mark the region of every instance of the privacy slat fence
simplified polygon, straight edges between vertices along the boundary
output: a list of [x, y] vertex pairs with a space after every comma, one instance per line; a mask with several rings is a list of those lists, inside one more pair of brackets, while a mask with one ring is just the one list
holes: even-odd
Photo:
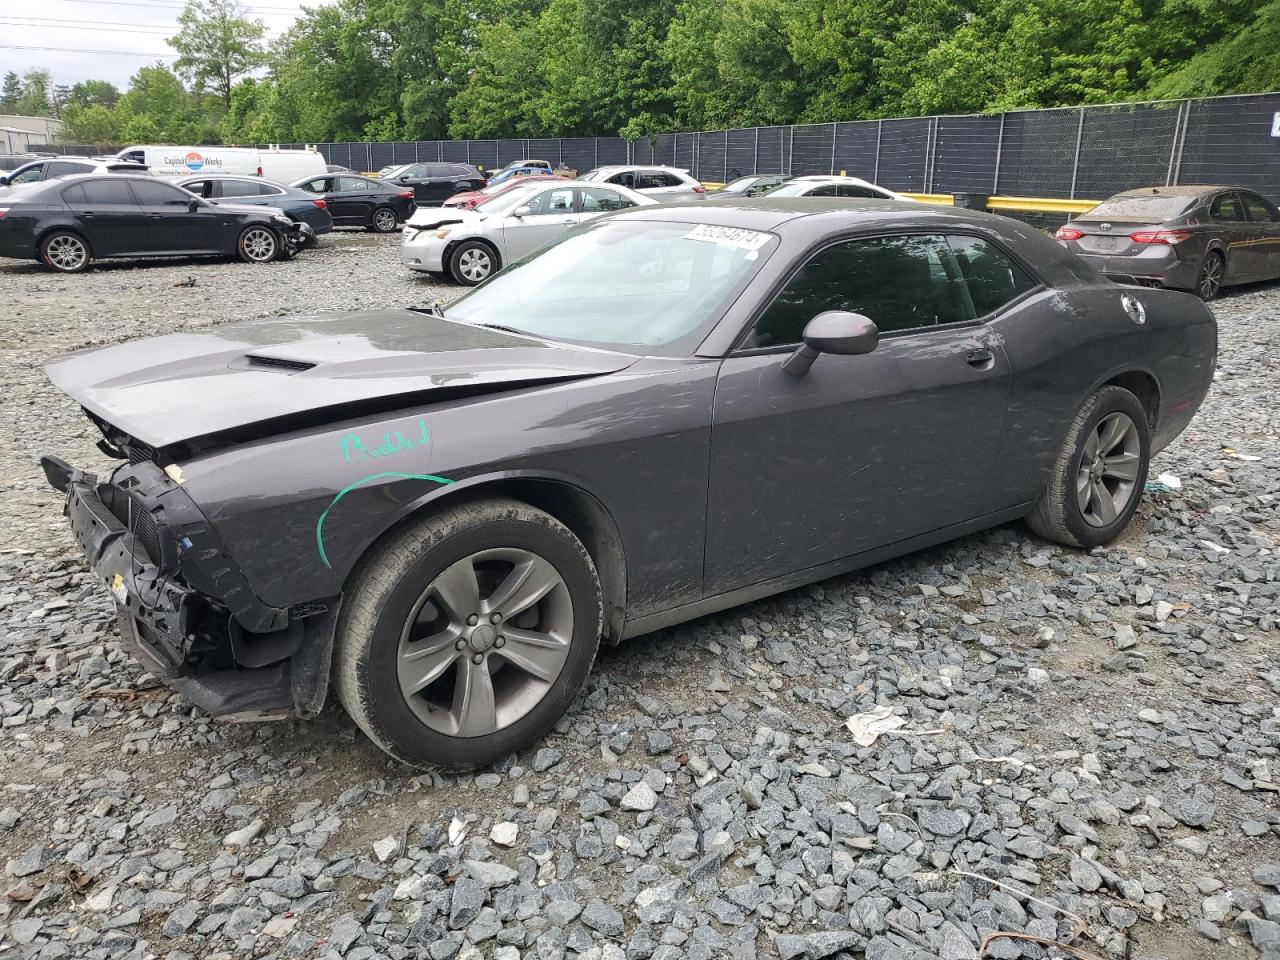
[[[823, 174], [845, 172], [899, 191], [927, 193], [963, 192], [1058, 198], [1101, 198], [1123, 189], [1154, 184], [1223, 183], [1252, 188], [1280, 203], [1280, 92], [1229, 97], [1017, 111], [999, 114], [922, 117], [665, 134], [632, 143], [615, 137], [449, 141], [316, 143], [329, 162], [365, 172], [408, 161], [462, 161], [493, 169], [519, 159], [545, 159], [583, 172], [603, 164], [654, 163], [685, 167], [704, 182], [720, 182], [751, 173]], [[102, 152], [106, 148], [66, 145], [48, 148], [60, 152]]]

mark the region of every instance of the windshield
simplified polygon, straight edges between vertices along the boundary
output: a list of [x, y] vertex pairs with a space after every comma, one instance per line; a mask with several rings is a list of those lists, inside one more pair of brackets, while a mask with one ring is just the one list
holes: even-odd
[[599, 181], [604, 179], [607, 173], [608, 172], [598, 168], [596, 168], [578, 177], [579, 180], [588, 181]]
[[451, 320], [500, 326], [541, 337], [677, 354], [697, 346], [693, 339], [733, 301], [778, 243], [772, 233], [683, 222], [661, 222], [614, 218], [598, 221], [514, 264], [447, 307], [445, 315]]
[[752, 176], [745, 176], [737, 179], [727, 184], [722, 188], [722, 192], [744, 192], [758, 182], [764, 182], [764, 178]]
[[1102, 202], [1077, 218], [1077, 220], [1101, 220], [1134, 221], [1156, 223], [1176, 218], [1187, 212], [1197, 199], [1193, 196], [1163, 195], [1143, 195], [1117, 196]]
[[528, 184], [521, 184], [477, 204], [475, 209], [491, 214], [501, 214], [509, 212], [528, 200], [539, 187], [535, 182]]

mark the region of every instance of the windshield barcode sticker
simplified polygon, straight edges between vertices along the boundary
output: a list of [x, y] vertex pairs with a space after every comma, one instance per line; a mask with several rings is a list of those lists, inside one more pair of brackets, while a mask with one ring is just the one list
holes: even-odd
[[749, 251], [757, 251], [769, 242], [770, 235], [766, 233], [740, 228], [700, 224], [686, 234], [684, 238], [730, 246]]

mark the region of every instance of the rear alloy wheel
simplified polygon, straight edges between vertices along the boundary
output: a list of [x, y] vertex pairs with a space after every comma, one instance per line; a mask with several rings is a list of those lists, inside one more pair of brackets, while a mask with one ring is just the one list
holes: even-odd
[[346, 711], [380, 748], [409, 764], [466, 768], [484, 766], [530, 744], [561, 717], [585, 682], [598, 648], [601, 628], [601, 590], [590, 556], [575, 535], [551, 516], [515, 500], [493, 499], [442, 510], [395, 534], [367, 557], [347, 585], [335, 646], [335, 686]]
[[385, 207], [379, 207], [374, 211], [371, 222], [372, 231], [378, 233], [391, 233], [397, 228], [399, 221], [394, 211]]
[[87, 268], [91, 259], [87, 242], [76, 233], [59, 231], [51, 234], [42, 241], [40, 247], [40, 259], [49, 267], [60, 272], [69, 273], [81, 272]]
[[1210, 251], [1206, 256], [1198, 278], [1196, 291], [1202, 300], [1208, 301], [1217, 297], [1221, 289], [1225, 268], [1225, 262], [1221, 254], [1216, 251]]
[[1051, 471], [1045, 491], [1027, 520], [1033, 531], [1048, 540], [1073, 546], [1094, 547], [1110, 542], [1124, 530], [1137, 508], [1147, 477], [1150, 453], [1150, 429], [1146, 410], [1134, 394], [1118, 386], [1105, 386], [1090, 397], [1074, 419]]
[[490, 247], [478, 241], [467, 241], [457, 246], [450, 257], [449, 264], [450, 272], [456, 282], [468, 286], [474, 286], [486, 279], [498, 269], [496, 255]]
[[251, 226], [242, 232], [239, 239], [238, 247], [241, 258], [246, 262], [258, 264], [269, 263], [278, 257], [282, 245], [275, 231], [266, 226]]

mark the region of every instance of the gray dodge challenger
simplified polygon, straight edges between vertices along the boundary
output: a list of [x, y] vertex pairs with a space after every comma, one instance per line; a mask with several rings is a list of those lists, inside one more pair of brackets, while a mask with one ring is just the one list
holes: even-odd
[[47, 373], [102, 432], [99, 448], [122, 463], [104, 477], [47, 456], [41, 461], [95, 574], [117, 599], [122, 633], [145, 665], [210, 714], [244, 718], [317, 714], [331, 684], [348, 713], [378, 746], [406, 763], [475, 768], [531, 744], [566, 711], [587, 678], [601, 640], [612, 643], [1021, 517], [1045, 539], [1086, 548], [1115, 539], [1138, 508], [1151, 457], [1185, 429], [1210, 387], [1218, 338], [1210, 310], [1187, 293], [1115, 286], [1047, 236], [1008, 218], [902, 202], [766, 197], [636, 208], [595, 221], [505, 269], [449, 306], [265, 319], [76, 353], [50, 363]]

